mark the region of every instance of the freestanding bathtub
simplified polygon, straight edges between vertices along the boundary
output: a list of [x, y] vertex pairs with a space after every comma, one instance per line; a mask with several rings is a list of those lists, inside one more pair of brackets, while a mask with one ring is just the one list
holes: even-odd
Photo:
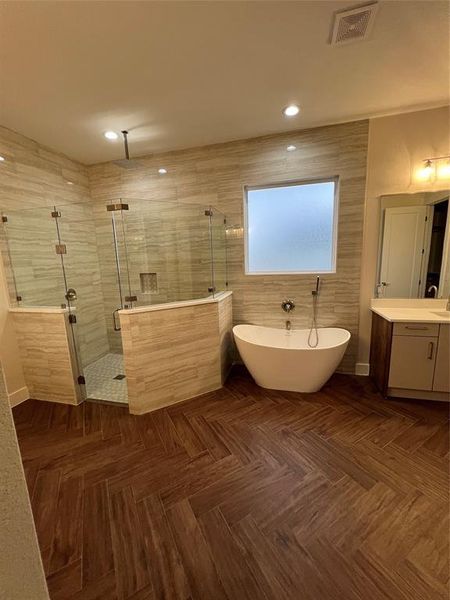
[[338, 366], [345, 352], [351, 336], [347, 330], [338, 328], [318, 328], [319, 342], [317, 348], [309, 348], [308, 343], [309, 329], [285, 331], [287, 330], [251, 325], [236, 325], [233, 329], [234, 337], [241, 357], [257, 384], [265, 388], [309, 393], [320, 390]]

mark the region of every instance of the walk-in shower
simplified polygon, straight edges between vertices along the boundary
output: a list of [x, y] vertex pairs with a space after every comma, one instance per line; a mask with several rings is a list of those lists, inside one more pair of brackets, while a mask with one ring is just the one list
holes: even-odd
[[118, 311], [122, 309], [197, 299], [212, 296], [227, 289], [226, 217], [213, 207], [198, 204], [132, 199], [120, 199], [109, 202], [82, 203], [9, 211], [2, 214], [3, 228], [2, 251], [13, 305], [17, 307], [60, 307], [67, 310], [82, 395], [86, 398], [123, 403], [127, 402], [127, 387], [123, 364], [123, 352]]

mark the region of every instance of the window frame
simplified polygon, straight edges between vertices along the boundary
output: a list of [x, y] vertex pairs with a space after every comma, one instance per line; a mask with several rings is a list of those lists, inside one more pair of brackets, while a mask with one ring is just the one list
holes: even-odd
[[[291, 180], [275, 183], [252, 185], [243, 185], [243, 192], [244, 252], [244, 272], [245, 276], [294, 276], [316, 274], [336, 274], [337, 270], [337, 248], [338, 234], [339, 212], [339, 176], [334, 176], [317, 178], [313, 179]], [[332, 266], [331, 270], [314, 270], [292, 271], [249, 271], [249, 267], [248, 262], [249, 258], [248, 247], [249, 249], [248, 230], [248, 192], [256, 190], [306, 185], [317, 183], [334, 183], [333, 221], [332, 240]]]

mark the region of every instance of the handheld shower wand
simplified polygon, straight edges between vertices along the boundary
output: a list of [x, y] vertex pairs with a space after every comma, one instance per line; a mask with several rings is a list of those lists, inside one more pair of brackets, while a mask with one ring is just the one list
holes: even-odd
[[[319, 340], [318, 336], [317, 319], [317, 302], [320, 290], [320, 278], [321, 277], [317, 276], [316, 281], [316, 285], [315, 290], [312, 290], [313, 302], [313, 311], [312, 322], [308, 338], [308, 343], [309, 347], [314, 348], [318, 346]], [[315, 342], [312, 341], [313, 331], [315, 332]]]
[[321, 277], [317, 276], [316, 281], [316, 289], [311, 292], [313, 296], [315, 296], [319, 295], [320, 283], [320, 278]]

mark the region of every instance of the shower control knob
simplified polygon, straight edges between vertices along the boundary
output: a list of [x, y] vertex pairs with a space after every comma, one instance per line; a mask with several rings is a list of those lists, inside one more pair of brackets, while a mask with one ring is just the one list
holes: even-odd
[[284, 312], [289, 313], [295, 308], [295, 304], [292, 300], [288, 299], [285, 299], [281, 304], [281, 306]]
[[67, 294], [66, 292], [65, 296], [68, 301], [73, 301], [77, 300], [77, 294], [75, 290], [76, 289], [70, 288], [68, 289], [67, 290]]

